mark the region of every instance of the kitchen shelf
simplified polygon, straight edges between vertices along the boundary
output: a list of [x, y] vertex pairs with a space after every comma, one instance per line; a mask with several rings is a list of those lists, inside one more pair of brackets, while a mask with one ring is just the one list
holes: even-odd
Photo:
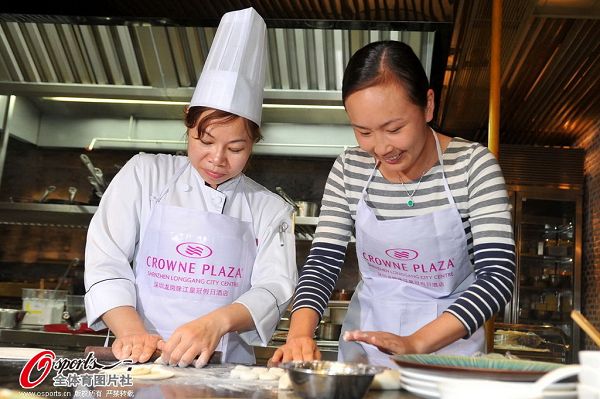
[[539, 255], [521, 253], [519, 255], [523, 258], [533, 259], [547, 261], [566, 263], [572, 263], [573, 261], [573, 257], [563, 256]]
[[570, 288], [567, 287], [567, 288], [559, 286], [547, 286], [539, 287], [528, 285], [520, 285], [519, 289], [530, 291], [559, 291], [566, 292], [564, 291], [570, 292]]
[[300, 216], [296, 216], [295, 219], [295, 224], [306, 225], [311, 225], [316, 226], [318, 223], [318, 217], [310, 217]]
[[62, 204], [30, 203], [22, 203], [0, 202], [0, 224], [26, 225], [39, 226], [61, 227], [82, 228], [87, 228], [91, 219], [98, 206]]

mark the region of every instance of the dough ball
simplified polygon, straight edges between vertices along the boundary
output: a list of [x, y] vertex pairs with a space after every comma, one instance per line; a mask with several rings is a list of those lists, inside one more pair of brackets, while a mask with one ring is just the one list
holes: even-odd
[[104, 373], [109, 374], [121, 375], [124, 374], [131, 374], [132, 377], [137, 377], [137, 376], [149, 374], [152, 366], [141, 366], [125, 366], [117, 367], [113, 369], [108, 369], [104, 370]]
[[268, 373], [269, 369], [265, 367], [253, 367], [251, 370], [252, 372], [260, 375], [261, 374]]
[[249, 370], [252, 368], [244, 365], [236, 365], [234, 368], [234, 370]]
[[239, 379], [241, 374], [243, 370], [233, 368], [230, 372], [230, 377], [233, 378]]
[[116, 375], [127, 374], [130, 372], [127, 367], [115, 367], [117, 368], [107, 369], [102, 370], [99, 372], [106, 374], [112, 374]]
[[150, 372], [147, 374], [137, 375], [139, 376], [133, 375], [133, 379], [149, 379], [154, 380], [172, 378], [176, 374], [171, 370], [166, 368], [159, 365], [155, 365], [150, 368]]
[[114, 369], [108, 370], [104, 370], [104, 374], [131, 374], [132, 378], [137, 380], [144, 379], [164, 379], [173, 377], [176, 374], [172, 371], [163, 367], [155, 365], [145, 365], [143, 366], [139, 366], [119, 367]]
[[398, 390], [401, 388], [400, 383], [400, 375], [399, 371], [395, 370], [387, 369], [380, 373], [376, 374], [370, 386], [370, 389], [375, 390]]
[[278, 389], [281, 390], [291, 390], [293, 389], [291, 381], [288, 373], [285, 373], [280, 376], [278, 384]]
[[266, 380], [273, 381], [278, 380], [280, 376], [277, 375], [273, 373], [267, 372], [265, 373], [263, 373], [259, 374], [259, 380]]
[[150, 374], [152, 369], [151, 366], [141, 366], [137, 367], [133, 367], [131, 373], [133, 377], [135, 377], [141, 375], [145, 375]]
[[280, 376], [286, 373], [286, 370], [283, 369], [278, 367], [273, 367], [269, 369], [269, 373], [272, 374], [279, 376]]
[[253, 372], [250, 370], [242, 370], [242, 372], [240, 374], [240, 380], [257, 380], [258, 378], [258, 374]]

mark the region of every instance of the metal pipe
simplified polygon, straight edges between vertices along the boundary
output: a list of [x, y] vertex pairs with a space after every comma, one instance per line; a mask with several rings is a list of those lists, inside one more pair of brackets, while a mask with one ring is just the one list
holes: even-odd
[[502, 0], [493, 0], [492, 7], [492, 17], [490, 71], [489, 115], [488, 130], [488, 149], [498, 158], [499, 156], [499, 139], [500, 117], [500, 101], [501, 79], [501, 41], [502, 19]]
[[[138, 143], [170, 144], [187, 144], [187, 141], [177, 140], [151, 139], [138, 139], [120, 138], [98, 137], [94, 137], [91, 141], [87, 148], [89, 151], [93, 150], [97, 143], [102, 142], [115, 142]], [[255, 146], [260, 147], [292, 147], [315, 148], [339, 148], [344, 150], [349, 146], [341, 144], [321, 144], [299, 143], [256, 143]]]
[[[492, 15], [490, 73], [489, 113], [488, 132], [488, 148], [493, 155], [497, 158], [499, 157], [499, 138], [500, 116], [500, 100], [501, 78], [501, 45], [502, 11], [502, 0], [493, 0], [492, 7]], [[486, 352], [492, 352], [494, 343], [494, 327], [496, 315], [492, 315], [490, 319], [484, 323], [484, 327], [486, 339]]]
[[9, 141], [10, 132], [8, 130], [9, 123], [12, 118], [12, 115], [16, 98], [15, 96], [9, 95], [7, 99], [3, 117], [4, 117], [3, 123], [0, 132], [0, 183], [2, 182], [3, 172], [6, 160]]

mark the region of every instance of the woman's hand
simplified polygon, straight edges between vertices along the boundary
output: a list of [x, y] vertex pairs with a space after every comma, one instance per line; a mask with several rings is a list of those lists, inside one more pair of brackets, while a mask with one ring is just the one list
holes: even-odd
[[289, 330], [286, 344], [277, 349], [272, 357], [269, 361], [269, 364], [275, 364], [280, 362], [295, 361], [308, 361], [321, 359], [321, 354], [313, 338], [315, 329], [319, 322], [319, 316], [316, 311], [310, 308], [303, 308], [294, 312], [291, 317]]
[[[195, 367], [205, 367], [223, 335], [227, 333], [228, 329], [224, 327], [225, 323], [220, 322], [219, 313], [211, 313], [182, 325], [176, 329], [167, 341], [160, 341], [158, 347], [162, 352], [161, 358], [166, 363], [172, 366], [186, 367], [193, 363]], [[199, 355], [198, 359], [194, 362], [194, 359]]]
[[465, 337], [467, 331], [463, 324], [452, 314], [445, 312], [409, 336], [399, 336], [391, 333], [379, 331], [359, 331], [361, 330], [347, 331], [342, 338], [347, 341], [359, 341], [373, 345], [383, 352], [391, 354], [421, 354], [434, 352], [452, 343], [461, 338]]
[[285, 344], [277, 349], [268, 363], [272, 365], [282, 362], [293, 361], [302, 361], [321, 360], [321, 354], [313, 338], [309, 336], [300, 336], [298, 337], [288, 337], [286, 344]]
[[157, 348], [158, 342], [162, 337], [154, 334], [149, 334], [146, 330], [144, 324], [136, 310], [131, 306], [119, 306], [108, 311], [102, 315], [102, 319], [105, 323], [113, 332], [116, 338], [112, 345], [112, 351], [115, 357], [120, 360], [129, 359], [135, 362], [143, 363], [148, 361]]
[[130, 359], [134, 362], [144, 363], [148, 361], [157, 348], [158, 341], [162, 339], [160, 336], [143, 332], [121, 336], [116, 338], [112, 345], [112, 351], [115, 357], [120, 360]]
[[355, 341], [362, 342], [376, 346], [381, 351], [388, 354], [410, 354], [419, 353], [417, 348], [411, 336], [399, 336], [391, 333], [379, 331], [367, 331], [353, 330], [344, 333], [343, 338], [346, 341]]

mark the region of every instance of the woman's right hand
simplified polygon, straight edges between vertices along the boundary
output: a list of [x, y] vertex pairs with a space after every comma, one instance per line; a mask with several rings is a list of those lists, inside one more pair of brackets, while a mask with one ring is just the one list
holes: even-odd
[[102, 319], [109, 328], [114, 334], [116, 338], [112, 345], [112, 353], [118, 360], [130, 359], [135, 362], [143, 363], [148, 361], [157, 348], [158, 341], [162, 339], [160, 336], [148, 333], [141, 318], [133, 306], [120, 306], [111, 309], [102, 315]]
[[321, 360], [321, 354], [314, 339], [310, 336], [299, 336], [297, 337], [288, 337], [286, 344], [285, 344], [277, 349], [272, 357], [269, 361], [269, 364], [274, 364], [291, 361], [304, 361]]
[[162, 340], [160, 336], [143, 332], [145, 333], [139, 333], [121, 336], [115, 339], [112, 345], [112, 351], [115, 357], [120, 360], [129, 359], [136, 363], [143, 363], [147, 362], [156, 350], [158, 341]]

